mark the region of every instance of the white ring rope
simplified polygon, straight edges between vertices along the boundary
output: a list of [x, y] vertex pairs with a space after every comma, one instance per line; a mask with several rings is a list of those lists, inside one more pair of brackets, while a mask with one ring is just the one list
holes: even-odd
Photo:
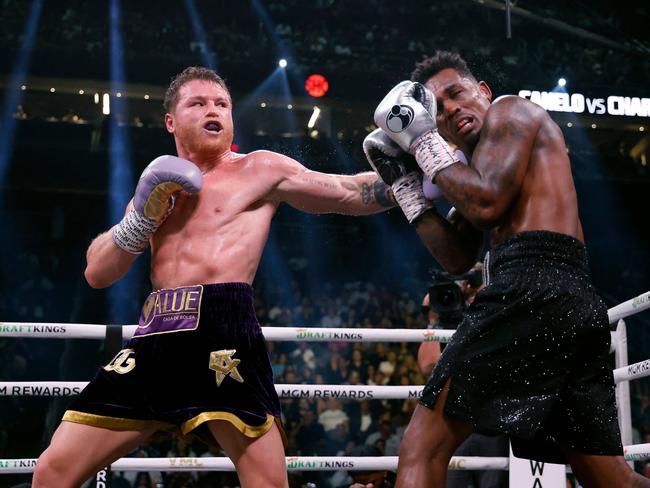
[[[431, 341], [448, 342], [453, 334], [453, 330], [426, 329], [396, 329], [292, 327], [262, 327], [266, 340], [289, 341], [334, 341], [359, 342], [378, 342], [383, 341], [392, 342], [416, 342]], [[34, 337], [104, 339], [106, 332], [106, 326], [99, 324], [39, 323], [8, 322], [0, 322], [0, 337]], [[620, 319], [650, 308], [650, 291], [619, 304], [608, 310], [610, 324], [616, 322]], [[136, 325], [122, 325], [124, 339], [129, 339], [135, 331]]]
[[[189, 457], [187, 458], [122, 458], [114, 462], [111, 466], [111, 471], [235, 471], [234, 465], [228, 458], [204, 457]], [[287, 469], [291, 471], [335, 471], [339, 470], [360, 471], [385, 470], [396, 471], [398, 460], [398, 456], [380, 456], [378, 457], [286, 457]], [[509, 469], [509, 457], [452, 457], [449, 464], [449, 469], [456, 470], [500, 470], [505, 471]], [[36, 464], [36, 459], [0, 459], [0, 474], [8, 474], [29, 473], [33, 472]]]
[[[163, 471], [167, 472], [178, 471], [235, 471], [234, 465], [228, 458], [202, 457], [188, 457], [184, 458], [122, 458], [114, 462], [111, 466], [112, 471]], [[294, 456], [286, 457], [287, 469], [291, 471], [335, 471], [339, 470], [358, 471], [387, 470], [397, 471], [398, 456], [360, 457], [308, 457]], [[474, 457], [454, 456], [450, 461], [449, 470], [498, 470], [505, 471], [509, 470], [509, 458], [503, 457]], [[0, 474], [10, 474], [33, 473], [37, 459], [30, 459], [0, 459]], [[638, 461], [650, 459], [650, 444], [624, 446], [624, 458], [628, 461]]]
[[[324, 342], [337, 341], [358, 342], [449, 342], [455, 330], [427, 329], [390, 329], [354, 328], [262, 327], [262, 331], [266, 339], [270, 341], [301, 341]], [[106, 326], [98, 324], [37, 323], [7, 322], [0, 322], [0, 337], [29, 338], [63, 338], [104, 339], [106, 334]], [[126, 325], [122, 327], [124, 339], [130, 339], [136, 329], [137, 325]]]
[[617, 305], [608, 310], [608, 315], [610, 323], [611, 324], [618, 322], [618, 320], [650, 308], [650, 291], [649, 291]]
[[[363, 342], [448, 342], [453, 334], [454, 330], [430, 329], [388, 329], [366, 328], [274, 327], [261, 327], [265, 337], [269, 341], [303, 341], [326, 342], [332, 341]], [[106, 325], [92, 324], [7, 322], [0, 322], [0, 337], [29, 338], [63, 338], [104, 339], [106, 334]], [[622, 318], [650, 308], [650, 291], [619, 304], [608, 310], [610, 324], [616, 322]], [[124, 339], [130, 339], [138, 325], [123, 325], [122, 330]]]
[[623, 381], [627, 381], [634, 379], [650, 376], [650, 360], [646, 360], [639, 362], [616, 369], [614, 371], [614, 377], [615, 383], [619, 383]]
[[[381, 400], [388, 399], [418, 399], [423, 389], [422, 385], [410, 386], [400, 385], [394, 386], [388, 385], [384, 386], [362, 385], [326, 385], [274, 384], [278, 397], [285, 398], [332, 398], [358, 400], [375, 399]], [[0, 397], [5, 396], [70, 396], [79, 394], [88, 382], [42, 381], [33, 382], [0, 382]]]
[[[276, 391], [280, 398], [332, 398], [358, 400], [375, 399], [419, 399], [424, 386], [384, 385], [337, 385], [295, 384], [274, 384]], [[70, 396], [79, 394], [88, 382], [44, 381], [23, 382], [15, 381], [0, 382], [0, 396]], [[615, 384], [633, 379], [650, 376], [650, 359], [613, 370]]]
[[[261, 327], [266, 339], [273, 341], [314, 341], [325, 342], [334, 341], [357, 342], [449, 342], [454, 330], [327, 328]], [[416, 399], [420, 397], [423, 387], [419, 386], [315, 385], [299, 385], [275, 384], [276, 391], [281, 398], [343, 398], [359, 400], [364, 399]], [[107, 326], [98, 324], [35, 323], [0, 322], [0, 337], [105, 339]], [[228, 458], [121, 458], [111, 465], [114, 471], [138, 471], [147, 470], [170, 471], [234, 471], [234, 466]], [[396, 471], [398, 459], [395, 455], [380, 457], [287, 457], [287, 469], [294, 471], [376, 470], [382, 469]], [[78, 394], [88, 382], [0, 382], [0, 396], [69, 396]], [[471, 470], [484, 469], [509, 470], [509, 458], [483, 457], [453, 457], [450, 462], [450, 470]], [[613, 307], [607, 312], [611, 324], [622, 318], [650, 308], [650, 291]], [[650, 375], [650, 359], [613, 370], [616, 383]], [[29, 473], [34, 471], [37, 459], [0, 459], [0, 474]], [[650, 459], [650, 444], [628, 445], [624, 449], [626, 461]], [[137, 325], [122, 326], [123, 339], [130, 339]]]

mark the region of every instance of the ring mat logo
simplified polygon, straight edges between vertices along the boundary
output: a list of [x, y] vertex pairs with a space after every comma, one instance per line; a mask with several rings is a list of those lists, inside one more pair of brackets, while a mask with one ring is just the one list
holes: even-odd
[[407, 128], [410, 125], [414, 118], [414, 111], [409, 105], [393, 105], [386, 119], [386, 125], [392, 132], [397, 133], [401, 132]]

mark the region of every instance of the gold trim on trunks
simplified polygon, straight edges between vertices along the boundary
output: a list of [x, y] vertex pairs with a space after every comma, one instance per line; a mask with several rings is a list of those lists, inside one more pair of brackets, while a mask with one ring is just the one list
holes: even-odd
[[122, 418], [106, 416], [77, 411], [71, 410], [67, 410], [61, 420], [82, 424], [114, 430], [125, 431], [141, 431], [150, 429], [165, 430], [178, 430], [176, 426], [170, 423], [153, 420], [146, 420]]
[[181, 424], [181, 431], [184, 436], [201, 425], [206, 422], [214, 420], [223, 420], [229, 422], [243, 434], [248, 437], [255, 438], [260, 437], [269, 431], [275, 419], [275, 417], [267, 413], [266, 421], [261, 426], [253, 426], [244, 422], [237, 416], [229, 412], [218, 411], [204, 412]]

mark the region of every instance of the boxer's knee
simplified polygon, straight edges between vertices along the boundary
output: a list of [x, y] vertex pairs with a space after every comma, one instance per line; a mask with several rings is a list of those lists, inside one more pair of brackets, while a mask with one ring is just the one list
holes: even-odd
[[32, 485], [33, 488], [60, 488], [73, 487], [73, 480], [70, 479], [69, 468], [71, 464], [71, 460], [64, 456], [59, 454], [48, 447], [41, 455], [38, 459], [33, 476]]

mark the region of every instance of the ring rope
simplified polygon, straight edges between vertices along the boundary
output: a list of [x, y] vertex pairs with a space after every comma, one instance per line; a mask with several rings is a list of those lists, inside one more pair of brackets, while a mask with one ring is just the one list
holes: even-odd
[[[380, 400], [389, 399], [419, 399], [424, 386], [388, 385], [377, 386], [371, 385], [330, 385], [274, 384], [276, 391], [280, 398], [302, 398], [325, 399], [332, 398], [357, 400], [376, 399]], [[35, 381], [31, 382], [0, 382], [0, 397], [5, 396], [71, 396], [79, 394], [88, 382], [46, 381]]]
[[[344, 385], [274, 384], [276, 391], [280, 398], [320, 398], [324, 399], [331, 398], [359, 400], [374, 399], [419, 399], [424, 386], [386, 385]], [[70, 396], [79, 394], [88, 382], [42, 381], [21, 382], [17, 381], [0, 382], [0, 396]], [[647, 360], [613, 370], [615, 384], [639, 378], [650, 376], [650, 360]]]
[[[353, 328], [261, 327], [262, 331], [266, 339], [272, 341], [301, 341], [324, 342], [337, 341], [360, 342], [449, 342], [455, 330], [429, 329], [389, 329]], [[59, 338], [104, 339], [106, 334], [106, 326], [97, 324], [39, 323], [7, 322], [0, 322], [0, 337], [27, 338]], [[123, 339], [130, 339], [138, 326], [126, 324], [123, 328]]]
[[[183, 458], [122, 458], [114, 462], [110, 467], [114, 471], [224, 471], [235, 471], [234, 465], [228, 458], [202, 457], [187, 457]], [[287, 469], [291, 471], [335, 471], [339, 470], [358, 471], [385, 470], [396, 471], [398, 462], [398, 456], [360, 457], [309, 457], [294, 456], [286, 457]], [[509, 458], [503, 457], [493, 457], [455, 456], [450, 459], [449, 470], [509, 470]], [[30, 459], [0, 459], [0, 474], [10, 474], [33, 473], [37, 459]], [[650, 459], [650, 443], [624, 446], [624, 457], [626, 461], [638, 461]]]
[[[335, 341], [358, 342], [449, 342], [454, 332], [453, 330], [431, 329], [393, 329], [359, 328], [276, 327], [261, 327], [266, 340], [277, 341], [305, 341], [324, 342]], [[57, 323], [0, 322], [0, 337], [28, 338], [32, 337], [53, 338], [104, 339], [106, 334], [106, 326], [99, 324]], [[623, 318], [650, 308], [650, 291], [619, 304], [608, 310], [610, 324], [614, 323]], [[130, 339], [138, 325], [123, 325], [123, 339]]]
[[608, 310], [608, 315], [610, 324], [618, 322], [618, 320], [650, 308], [650, 291], [644, 293], [617, 305]]
[[[186, 458], [122, 458], [114, 462], [111, 466], [112, 471], [235, 471], [233, 463], [228, 458], [214, 457], [188, 457]], [[287, 469], [291, 471], [333, 471], [342, 470], [357, 471], [388, 470], [393, 471], [397, 470], [398, 456], [358, 457], [286, 457]], [[498, 470], [507, 471], [509, 467], [509, 457], [455, 457], [450, 460], [449, 469], [456, 470]], [[0, 474], [33, 473], [37, 459], [0, 459]]]
[[[449, 342], [454, 330], [305, 328], [261, 327], [267, 340], [373, 342], [393, 341], [400, 342]], [[331, 385], [286, 385], [278, 384], [274, 386], [280, 398], [324, 398], [373, 399], [396, 399], [419, 398], [423, 387], [399, 386]], [[38, 323], [0, 322], [0, 337], [94, 338], [105, 339], [106, 325], [97, 324]], [[372, 470], [381, 469], [396, 470], [398, 458], [394, 456], [376, 457], [287, 457], [287, 468], [292, 471]], [[114, 470], [129, 471], [153, 470], [168, 471], [198, 471], [209, 470], [234, 471], [234, 466], [228, 458], [163, 458], [139, 459], [122, 458], [111, 465]], [[0, 382], [0, 396], [66, 396], [78, 394], [88, 382]], [[450, 469], [463, 470], [490, 469], [509, 470], [509, 458], [467, 457], [453, 457], [450, 462]], [[610, 324], [628, 316], [650, 308], [650, 292], [646, 292], [608, 310]], [[613, 370], [616, 383], [650, 375], [650, 359]], [[36, 459], [0, 459], [0, 474], [21, 473], [32, 473], [36, 464]], [[650, 459], [650, 444], [624, 446], [625, 460], [632, 461]], [[129, 339], [136, 329], [136, 325], [123, 326], [123, 338]]]

